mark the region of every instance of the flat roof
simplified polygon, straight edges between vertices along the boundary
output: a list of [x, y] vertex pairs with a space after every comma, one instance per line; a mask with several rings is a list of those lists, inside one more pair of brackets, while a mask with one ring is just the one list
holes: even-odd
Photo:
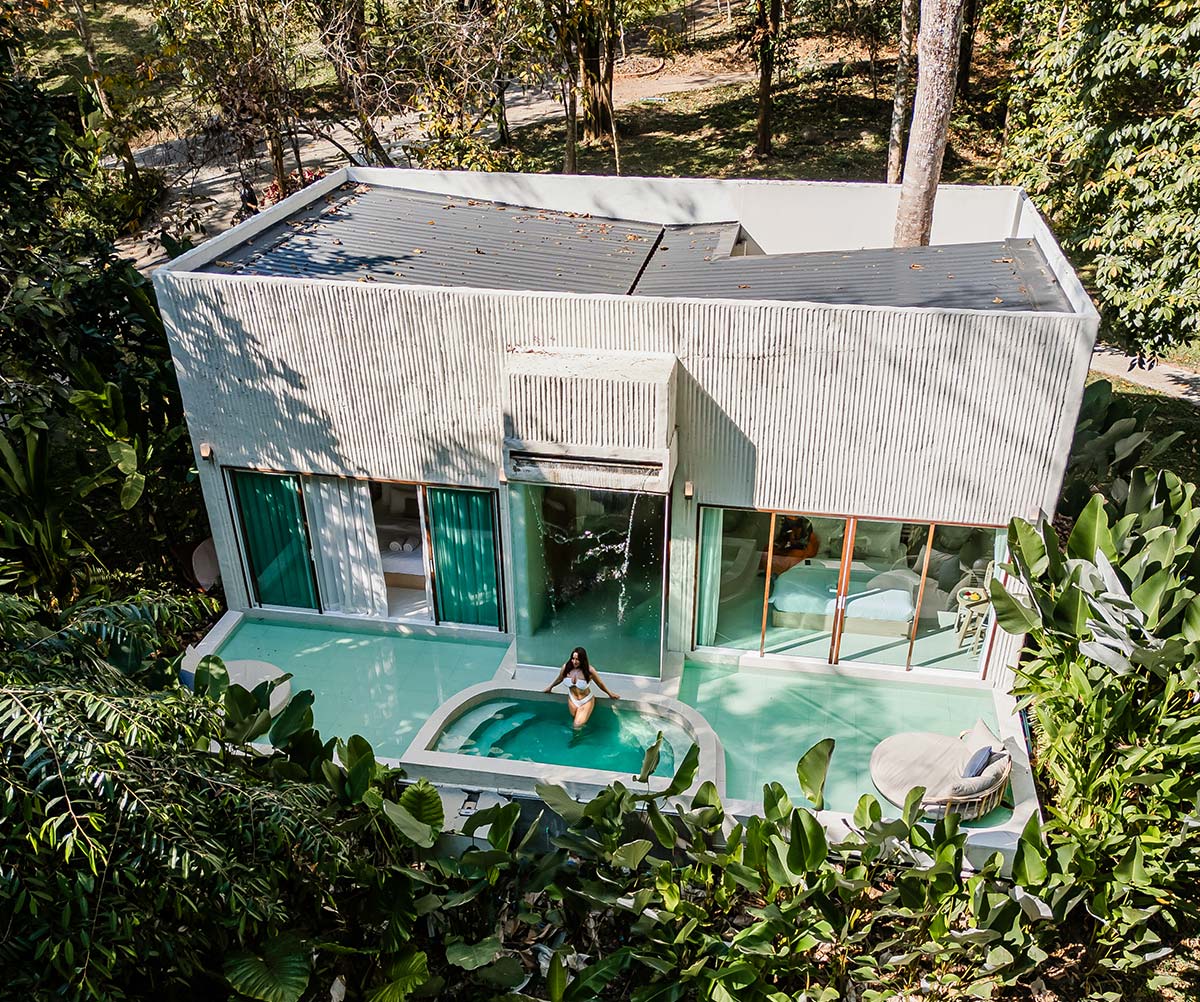
[[1034, 238], [910, 248], [881, 248], [843, 251], [763, 254], [737, 220], [671, 226], [350, 181], [328, 192], [200, 267], [203, 272], [430, 286], [668, 297], [796, 301], [854, 305], [1007, 311], [1073, 312], [1071, 306]]

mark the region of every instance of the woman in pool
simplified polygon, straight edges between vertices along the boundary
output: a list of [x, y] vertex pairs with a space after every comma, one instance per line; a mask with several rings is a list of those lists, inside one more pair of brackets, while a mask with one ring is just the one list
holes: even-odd
[[593, 682], [610, 698], [617, 701], [620, 697], [607, 688], [594, 668], [590, 666], [585, 648], [576, 647], [552, 684], [543, 691], [550, 692], [565, 679], [569, 683], [568, 696], [568, 707], [574, 721], [574, 728], [578, 729], [583, 727], [591, 716], [595, 706], [594, 696], [589, 686], [589, 682]]

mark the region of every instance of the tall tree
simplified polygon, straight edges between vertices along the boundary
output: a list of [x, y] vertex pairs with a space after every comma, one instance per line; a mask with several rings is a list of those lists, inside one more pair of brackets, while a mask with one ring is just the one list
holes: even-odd
[[912, 101], [912, 73], [914, 57], [914, 43], [919, 15], [920, 0], [902, 0], [892, 114], [889, 141], [887, 172], [887, 183], [896, 184], [900, 182], [902, 174], [904, 143]]
[[963, 22], [960, 39], [957, 72], [956, 93], [964, 99], [970, 95], [970, 81], [979, 11], [979, 0], [965, 0]]
[[761, 157], [768, 156], [771, 152], [773, 136], [772, 111], [773, 74], [775, 70], [780, 39], [783, 8], [782, 0], [755, 0], [754, 47], [759, 76], [758, 80], [755, 155]]
[[929, 244], [935, 198], [943, 161], [954, 94], [959, 39], [962, 17], [962, 0], [922, 0], [918, 41], [918, 78], [912, 122], [895, 227], [895, 245], [901, 247]]

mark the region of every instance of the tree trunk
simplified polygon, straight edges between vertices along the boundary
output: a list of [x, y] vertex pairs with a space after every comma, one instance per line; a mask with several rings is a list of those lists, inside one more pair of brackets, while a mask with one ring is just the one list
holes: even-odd
[[506, 80], [497, 79], [494, 84], [495, 102], [495, 116], [499, 145], [503, 147], [510, 147], [512, 143], [511, 133], [507, 117], [506, 94], [509, 84]]
[[755, 156], [764, 157], [770, 154], [772, 142], [771, 103], [772, 80], [775, 61], [775, 46], [778, 39], [782, 10], [782, 0], [757, 0], [757, 30], [759, 42], [758, 61], [759, 67], [758, 108], [756, 131]]
[[918, 44], [918, 77], [913, 116], [895, 227], [895, 245], [899, 247], [928, 245], [930, 237], [935, 197], [944, 155], [953, 100], [963, 0], [922, 0]]
[[272, 170], [279, 192], [279, 201], [289, 194], [290, 186], [285, 163], [284, 145], [280, 134], [277, 128], [273, 126], [268, 126], [266, 133], [267, 148], [272, 166]]
[[[604, 47], [603, 41], [605, 34], [602, 23], [596, 18], [588, 18], [581, 26], [579, 44], [580, 81], [583, 100], [583, 112], [584, 138], [589, 141], [598, 141], [610, 135], [612, 126], [611, 117], [608, 111], [612, 97], [605, 92]], [[611, 76], [608, 80], [611, 87]]]
[[904, 141], [912, 102], [912, 70], [915, 34], [919, 15], [919, 0], [902, 0], [897, 60], [887, 166], [887, 184], [897, 184], [901, 181]]
[[564, 80], [565, 93], [564, 98], [564, 106], [566, 121], [566, 142], [564, 157], [563, 174], [577, 174], [577, 132], [578, 126], [576, 85], [573, 67], [569, 67]]
[[[118, 126], [104, 86], [99, 57], [90, 23], [81, 0], [72, 0], [75, 13], [74, 23], [84, 49], [89, 71], [90, 81], [102, 114], [110, 131], [114, 133], [118, 132]], [[120, 137], [116, 143], [117, 152], [123, 164], [126, 175], [129, 181], [136, 184], [140, 178], [140, 172], [128, 141]]]
[[970, 98], [970, 77], [977, 20], [978, 0], [965, 0], [964, 5], [963, 25], [961, 30], [957, 66], [956, 93], [964, 99]]

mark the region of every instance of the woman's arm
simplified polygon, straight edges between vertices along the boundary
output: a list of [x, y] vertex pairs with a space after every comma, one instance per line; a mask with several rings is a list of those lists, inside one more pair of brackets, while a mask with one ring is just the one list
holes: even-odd
[[556, 686], [562, 682], [566, 674], [567, 670], [565, 664], [560, 670], [557, 676], [553, 682], [542, 691], [550, 693]]
[[591, 678], [604, 693], [610, 698], [616, 700], [621, 699], [618, 695], [609, 690], [595, 669], [590, 669]]

